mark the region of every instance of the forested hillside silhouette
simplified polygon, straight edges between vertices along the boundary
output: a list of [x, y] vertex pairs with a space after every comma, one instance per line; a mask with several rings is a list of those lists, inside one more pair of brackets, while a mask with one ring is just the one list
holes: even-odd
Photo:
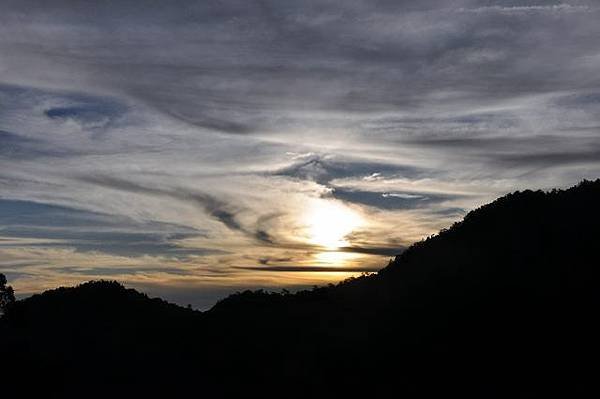
[[72, 288], [61, 288], [9, 304], [0, 323], [1, 353], [4, 387], [22, 392], [34, 390], [61, 397], [106, 394], [117, 396], [187, 395], [217, 397], [230, 395], [296, 397], [332, 397], [361, 394], [372, 396], [419, 397], [459, 395], [475, 397], [545, 397], [549, 395], [588, 396], [597, 389], [598, 328], [596, 322], [599, 306], [600, 180], [583, 182], [569, 190], [515, 192], [469, 213], [461, 222], [407, 249], [380, 272], [351, 279], [336, 285], [295, 293], [243, 292], [226, 297], [207, 312], [197, 312], [148, 297], [114, 282], [91, 282]]

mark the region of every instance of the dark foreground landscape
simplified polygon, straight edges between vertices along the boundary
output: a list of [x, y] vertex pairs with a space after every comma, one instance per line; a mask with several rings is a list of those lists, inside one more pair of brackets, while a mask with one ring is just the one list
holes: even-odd
[[599, 332], [596, 322], [599, 307], [600, 182], [585, 181], [566, 191], [512, 193], [469, 213], [463, 221], [408, 249], [379, 273], [346, 281], [337, 285], [291, 294], [244, 292], [227, 297], [208, 312], [193, 311], [155, 299], [112, 282], [91, 282], [75, 287], [54, 290], [11, 304], [0, 322], [0, 350], [1, 386], [4, 393], [37, 391], [49, 396], [176, 397], [267, 396], [290, 397], [335, 397], [361, 393], [368, 397], [447, 397], [455, 394], [480, 397], [591, 397], [598, 389]]

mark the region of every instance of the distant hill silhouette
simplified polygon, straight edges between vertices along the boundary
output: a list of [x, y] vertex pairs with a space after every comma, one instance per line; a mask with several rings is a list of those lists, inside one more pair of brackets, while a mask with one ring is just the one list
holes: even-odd
[[[600, 352], [596, 319], [599, 308], [600, 180], [583, 182], [569, 190], [515, 192], [469, 213], [461, 222], [411, 247], [378, 273], [348, 280], [339, 284], [291, 294], [246, 291], [229, 296], [204, 313], [185, 309], [125, 288], [115, 282], [91, 282], [72, 288], [59, 288], [12, 304], [0, 322], [2, 376], [22, 393], [31, 389], [58, 396], [110, 395], [143, 397], [156, 395], [221, 397], [229, 395], [295, 397], [332, 397], [361, 394], [371, 397], [421, 397], [438, 396], [505, 397], [590, 396], [597, 391], [597, 359]], [[34, 383], [16, 384], [21, 378]]]

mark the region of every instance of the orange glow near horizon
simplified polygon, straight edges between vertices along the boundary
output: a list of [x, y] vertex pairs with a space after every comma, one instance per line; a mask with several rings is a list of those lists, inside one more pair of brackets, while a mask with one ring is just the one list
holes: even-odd
[[352, 262], [363, 257], [359, 254], [347, 252], [333, 251], [323, 251], [315, 254], [314, 258], [318, 264], [328, 265], [333, 266], [345, 266]]

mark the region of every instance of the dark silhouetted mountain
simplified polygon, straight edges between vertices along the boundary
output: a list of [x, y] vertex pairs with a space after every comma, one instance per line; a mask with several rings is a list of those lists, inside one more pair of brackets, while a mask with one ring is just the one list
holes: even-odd
[[[514, 192], [474, 211], [450, 228], [410, 247], [380, 272], [324, 287], [292, 294], [247, 291], [229, 296], [204, 313], [181, 308], [127, 289], [114, 282], [90, 282], [74, 288], [60, 288], [11, 304], [0, 324], [2, 365], [10, 365], [2, 375], [22, 391], [38, 389], [61, 397], [103, 394], [114, 396], [228, 396], [333, 397], [362, 394], [371, 397], [419, 397], [440, 396], [503, 397], [590, 396], [597, 392], [598, 328], [595, 324], [599, 307], [600, 182], [585, 181], [568, 190]], [[36, 383], [20, 385], [15, 382], [23, 378]]]

